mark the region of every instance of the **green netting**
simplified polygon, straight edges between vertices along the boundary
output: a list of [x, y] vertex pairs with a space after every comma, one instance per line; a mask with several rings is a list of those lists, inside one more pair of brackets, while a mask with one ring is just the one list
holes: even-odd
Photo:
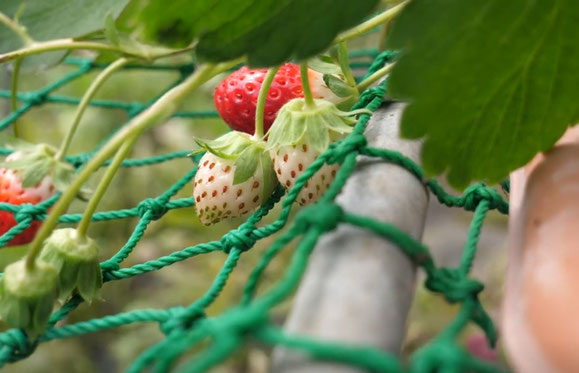
[[[461, 196], [450, 195], [434, 180], [425, 180], [421, 167], [398, 152], [368, 146], [363, 133], [371, 115], [363, 113], [349, 137], [335, 143], [312, 164], [287, 194], [279, 186], [269, 201], [248, 218], [242, 225], [226, 234], [222, 239], [176, 250], [170, 255], [122, 269], [122, 262], [130, 255], [151, 222], [162, 217], [167, 210], [189, 207], [194, 204], [193, 198], [170, 199], [194, 178], [195, 166], [164, 193], [145, 200], [132, 209], [101, 212], [94, 215], [93, 221], [138, 218], [138, 223], [125, 245], [101, 265], [105, 282], [124, 279], [163, 268], [198, 255], [214, 252], [226, 253], [227, 258], [211, 286], [202, 297], [185, 306], [166, 309], [143, 309], [61, 326], [55, 326], [83, 301], [76, 295], [52, 315], [48, 330], [36, 341], [29, 340], [23, 330], [13, 329], [0, 333], [0, 366], [29, 356], [38, 344], [56, 339], [69, 338], [135, 323], [153, 322], [159, 324], [166, 337], [134, 360], [128, 371], [139, 372], [144, 370], [165, 371], [183, 354], [197, 346], [201, 350], [182, 365], [182, 370], [188, 372], [203, 372], [220, 363], [246, 343], [256, 341], [268, 345], [280, 345], [301, 351], [315, 359], [335, 361], [375, 372], [499, 372], [504, 370], [472, 357], [460, 345], [456, 338], [469, 323], [475, 323], [485, 332], [489, 342], [494, 346], [497, 337], [494, 325], [478, 299], [484, 285], [468, 276], [476, 252], [479, 235], [487, 212], [494, 208], [504, 214], [508, 214], [508, 204], [497, 190], [480, 183], [472, 186]], [[270, 321], [270, 310], [291, 295], [298, 285], [308, 262], [308, 258], [320, 236], [340, 224], [352, 224], [393, 242], [414, 262], [426, 272], [425, 288], [443, 296], [448, 302], [461, 304], [460, 313], [438, 336], [414, 353], [407, 365], [397, 357], [370, 346], [349, 346], [337, 343], [317, 341], [303, 336], [289, 334]], [[460, 265], [456, 268], [441, 268], [436, 266], [427, 247], [396, 227], [342, 210], [334, 201], [354, 169], [357, 155], [373, 157], [402, 166], [418, 178], [443, 204], [474, 212]], [[286, 225], [290, 226], [266, 251], [248, 278], [241, 302], [222, 314], [209, 317], [203, 312], [219, 295], [242, 254], [253, 247], [257, 241], [274, 234]], [[79, 99], [53, 94], [55, 90], [88, 72], [106, 66], [84, 59], [69, 58], [65, 62], [79, 68], [39, 91], [18, 93], [22, 106], [0, 122], [0, 129], [4, 129], [34, 106], [53, 103], [78, 104]], [[291, 222], [289, 216], [294, 200], [305, 183], [324, 163], [338, 163], [342, 165], [334, 182], [319, 203], [302, 209]], [[1, 247], [30, 225], [31, 221], [45, 219], [47, 210], [60, 197], [56, 196], [37, 205], [13, 205], [0, 202], [0, 210], [13, 212], [18, 224], [0, 238]], [[274, 257], [288, 244], [298, 237], [298, 244], [284, 274], [271, 289], [258, 297], [254, 296], [262, 274]], [[365, 50], [353, 52], [353, 57], [358, 57], [355, 67], [368, 69], [367, 77], [393, 58], [393, 53]], [[383, 104], [386, 85], [369, 88], [363, 93], [354, 108], [366, 108], [373, 112]], [[154, 100], [145, 103], [92, 100], [91, 105], [105, 108], [126, 110], [131, 118], [148, 107]], [[124, 160], [123, 167], [136, 167], [169, 161], [188, 156], [189, 149], [148, 158]], [[180, 79], [158, 95], [161, 95], [193, 71], [194, 65], [129, 65], [126, 69], [168, 70], [181, 72]], [[258, 228], [257, 224], [278, 203], [282, 205], [281, 212], [274, 222]], [[70, 156], [66, 159], [77, 168], [81, 168], [95, 152]], [[218, 116], [214, 111], [200, 112], [178, 112], [174, 116], [193, 118], [208, 118]], [[81, 214], [67, 214], [60, 218], [60, 223], [75, 223], [81, 219]], [[10, 97], [10, 91], [0, 91], [0, 97]], [[10, 154], [10, 149], [0, 149], [1, 154]]]

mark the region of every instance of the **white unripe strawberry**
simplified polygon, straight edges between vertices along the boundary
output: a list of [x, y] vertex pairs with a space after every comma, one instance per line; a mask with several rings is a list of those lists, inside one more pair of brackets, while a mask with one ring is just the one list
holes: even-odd
[[[328, 147], [330, 143], [344, 137], [348, 133], [352, 131], [352, 125], [356, 121], [348, 116], [355, 114], [355, 112], [346, 113], [338, 110], [334, 104], [326, 100], [314, 99], [314, 105], [308, 106], [305, 100], [297, 98], [291, 101], [282, 107], [268, 134], [267, 149], [273, 162], [276, 175], [283, 187], [289, 190], [293, 187], [297, 179]], [[323, 195], [335, 178], [339, 165], [331, 165], [325, 164], [310, 178], [299, 193], [296, 200], [302, 205], [314, 203]]]
[[198, 169], [194, 181], [194, 189], [193, 193], [197, 213], [201, 222], [206, 225], [214, 224], [224, 219], [239, 217], [253, 211], [266, 201], [272, 193], [276, 183], [272, 163], [264, 149], [262, 143], [252, 139], [249, 135], [238, 132], [232, 132], [214, 141], [199, 142], [208, 152], [199, 160]]

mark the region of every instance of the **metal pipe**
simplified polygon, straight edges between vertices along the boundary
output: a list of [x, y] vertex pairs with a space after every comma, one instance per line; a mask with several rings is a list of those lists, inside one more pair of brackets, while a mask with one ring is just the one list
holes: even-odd
[[[395, 245], [365, 230], [344, 224], [322, 238], [315, 249], [285, 325], [288, 332], [320, 339], [358, 345], [370, 345], [398, 355], [406, 330], [406, 322], [415, 287], [415, 266]], [[348, 181], [337, 201], [345, 210], [394, 225], [418, 239], [422, 237], [428, 202], [428, 194], [423, 184], [404, 168], [378, 160], [360, 156], [356, 170]], [[415, 161], [419, 159], [420, 142], [399, 139], [399, 127], [403, 104], [394, 103], [382, 107], [374, 114], [366, 130], [366, 135], [371, 146], [397, 150]], [[275, 348], [273, 356], [273, 372], [278, 373], [351, 373], [359, 370], [334, 363], [309, 360], [305, 355], [282, 348]]]

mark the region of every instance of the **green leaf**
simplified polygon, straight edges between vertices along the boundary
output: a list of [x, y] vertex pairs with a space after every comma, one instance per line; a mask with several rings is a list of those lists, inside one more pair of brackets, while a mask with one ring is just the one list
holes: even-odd
[[198, 38], [197, 54], [200, 59], [215, 62], [230, 60], [247, 54], [250, 66], [274, 66], [291, 59], [303, 60], [317, 54], [327, 48], [339, 32], [357, 24], [377, 6], [379, 0], [321, 0], [317, 1], [305, 0], [208, 0], [202, 1], [176, 0], [169, 2], [165, 0], [149, 0], [142, 13], [141, 20], [145, 25], [145, 36], [156, 41], [168, 42], [174, 45], [183, 46]]
[[255, 146], [249, 146], [240, 154], [238, 158], [235, 162], [235, 170], [233, 184], [236, 185], [244, 182], [254, 175], [258, 165], [260, 161], [260, 156], [263, 152], [263, 149]]
[[447, 177], [452, 186], [462, 188], [474, 180], [486, 179], [490, 182], [500, 181], [511, 171], [525, 164], [538, 152], [548, 150], [569, 126], [579, 122], [579, 7], [576, 0], [533, 1], [523, 0], [502, 1], [498, 0], [412, 0], [395, 21], [389, 37], [389, 47], [402, 49], [402, 56], [396, 64], [389, 79], [390, 94], [395, 98], [411, 102], [403, 114], [401, 129], [402, 136], [410, 138], [426, 137], [422, 152], [422, 162], [427, 172], [437, 174], [448, 171]]
[[[14, 17], [22, 5], [22, 12], [19, 16], [19, 23], [25, 27], [29, 35], [36, 41], [43, 41], [60, 38], [73, 37], [78, 37], [103, 28], [105, 16], [109, 13], [116, 17], [130, 0], [101, 0], [97, 1], [89, 0], [1, 0], [0, 5], [0, 11], [9, 17]], [[23, 46], [22, 40], [11, 30], [0, 23], [0, 53], [11, 51]], [[63, 54], [59, 52], [59, 57]]]

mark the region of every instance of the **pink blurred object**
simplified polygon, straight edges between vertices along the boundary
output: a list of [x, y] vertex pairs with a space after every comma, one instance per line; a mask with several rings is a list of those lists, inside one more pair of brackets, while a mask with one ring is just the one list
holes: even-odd
[[509, 234], [509, 262], [506, 291], [503, 308], [502, 333], [508, 358], [515, 371], [521, 373], [579, 373], [579, 318], [577, 314], [579, 307], [579, 126], [568, 130], [563, 138], [549, 151], [536, 157], [526, 166], [512, 173], [511, 180]]
[[469, 352], [476, 357], [482, 360], [493, 362], [498, 362], [499, 358], [499, 354], [496, 348], [492, 349], [488, 344], [486, 337], [483, 333], [477, 333], [470, 336], [467, 340], [466, 346]]

